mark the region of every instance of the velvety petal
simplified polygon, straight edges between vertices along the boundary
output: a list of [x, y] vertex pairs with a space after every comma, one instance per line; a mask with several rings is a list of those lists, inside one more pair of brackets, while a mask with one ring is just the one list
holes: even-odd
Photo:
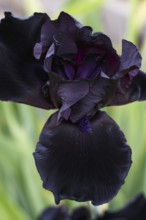
[[51, 116], [45, 125], [41, 134], [34, 156], [37, 168], [42, 179], [44, 188], [50, 190], [54, 193], [56, 203], [58, 204], [62, 199], [71, 199], [79, 201], [87, 201], [91, 200], [94, 205], [99, 205], [109, 201], [117, 194], [123, 183], [131, 165], [131, 151], [122, 132], [121, 131], [118, 126], [106, 113], [98, 111], [98, 112], [90, 121], [92, 129], [92, 133], [83, 133], [77, 124], [74, 124], [69, 121], [62, 121], [58, 126], [54, 121], [56, 121], [57, 113]]
[[113, 50], [112, 44], [110, 38], [106, 35], [102, 33], [98, 32], [94, 34], [93, 33], [92, 39], [95, 45], [98, 46], [102, 47], [105, 52], [104, 58], [103, 71], [104, 72], [110, 77], [114, 76], [114, 75], [117, 71], [119, 67], [120, 63], [120, 61], [119, 57], [114, 49]]
[[80, 207], [80, 208], [75, 209], [72, 214], [71, 216], [71, 220], [91, 220], [91, 215], [88, 209], [84, 207]]
[[55, 35], [54, 36], [55, 41], [57, 42], [57, 46], [58, 46], [56, 50], [56, 55], [58, 56], [62, 56], [66, 54], [68, 55], [71, 54], [76, 54], [78, 50], [77, 47], [77, 46], [73, 37], [71, 34], [59, 32], [60, 33], [58, 33]]
[[58, 90], [58, 94], [62, 101], [62, 107], [60, 108], [59, 115], [59, 119], [62, 115], [62, 113], [68, 109], [84, 97], [86, 96], [89, 91], [89, 86], [87, 82], [85, 81], [75, 81], [67, 82], [67, 81], [63, 83], [60, 84]]
[[46, 21], [46, 14], [35, 13], [32, 17], [23, 20], [12, 17], [11, 13], [6, 13], [6, 18], [1, 20], [0, 27], [0, 100], [6, 101], [10, 101], [19, 102], [39, 107], [48, 109], [52, 107], [52, 103], [43, 96], [42, 91], [42, 87], [47, 77], [45, 72], [38, 61], [33, 57], [33, 48], [39, 37], [42, 24]]
[[[68, 14], [64, 12], [61, 12], [59, 16], [56, 20], [53, 21], [48, 17], [46, 21], [42, 27], [41, 32], [41, 42], [36, 44], [34, 50], [34, 56], [38, 59], [41, 57], [42, 53], [46, 52], [47, 51], [47, 47], [50, 47], [52, 43], [55, 43], [58, 47], [57, 54], [60, 55], [67, 53], [63, 50], [68, 50], [66, 51], [70, 53], [70, 50], [68, 49], [72, 48], [72, 50], [76, 50], [75, 42], [68, 37], [68, 33], [73, 32], [70, 35], [71, 38], [77, 31], [80, 26], [81, 28], [81, 24], [73, 18]], [[38, 48], [43, 48], [40, 50], [38, 50]]]
[[39, 220], [70, 220], [70, 218], [68, 214], [66, 209], [64, 208], [66, 207], [61, 206], [63, 207], [60, 207], [56, 208], [52, 207], [45, 209], [38, 219]]
[[112, 44], [110, 38], [106, 35], [100, 32], [97, 32], [93, 34], [92, 37], [92, 41], [97, 45], [107, 45], [108, 47], [112, 47]]
[[66, 76], [66, 79], [72, 80], [75, 79], [76, 74], [75, 69], [72, 63], [70, 63], [66, 61], [64, 64], [64, 72]]
[[87, 115], [89, 116], [93, 116], [99, 108], [101, 108], [109, 104], [112, 99], [115, 92], [115, 89], [117, 84], [116, 80], [108, 79], [101, 77], [100, 76], [95, 79], [91, 80], [78, 80], [70, 81], [64, 80], [59, 76], [57, 74], [51, 73], [49, 79], [50, 77], [49, 83], [50, 81], [50, 91], [49, 93], [52, 101], [55, 107], [60, 109], [58, 116], [58, 120], [62, 117], [64, 117], [64, 112], [65, 114], [65, 118], [67, 119], [66, 115], [66, 111], [67, 111], [67, 115], [72, 122], [74, 123], [78, 121], [82, 118]]
[[87, 115], [90, 117], [92, 117], [97, 111], [99, 109], [107, 105], [111, 100], [112, 99], [115, 92], [116, 84], [117, 83], [115, 80], [109, 79], [104, 78], [99, 76], [99, 77], [96, 78], [96, 80], [90, 80], [88, 81], [89, 85], [89, 89], [90, 87], [88, 94], [83, 98], [72, 106], [71, 111], [70, 120], [74, 123], [78, 121], [82, 118]]
[[89, 44], [90, 41], [91, 43], [92, 37], [92, 28], [88, 26], [83, 26], [79, 31], [79, 38], [82, 43], [86, 43]]
[[78, 79], [82, 78], [80, 79], [90, 79], [91, 77], [91, 80], [93, 75], [94, 77], [94, 78], [98, 76], [100, 72], [100, 68], [99, 70], [97, 60], [97, 54], [96, 56], [95, 54], [91, 56], [86, 58], [81, 64], [78, 69], [76, 74], [76, 78]]
[[146, 73], [139, 71], [139, 72], [133, 79], [130, 85], [127, 90], [121, 88], [120, 81], [115, 94], [115, 95], [111, 101], [109, 105], [121, 105], [130, 103], [136, 101], [142, 101], [146, 100]]
[[121, 58], [120, 67], [119, 71], [124, 73], [136, 68], [140, 68], [141, 66], [141, 61], [142, 59], [140, 54], [138, 50], [135, 45], [128, 41], [124, 40], [122, 42], [122, 53]]
[[119, 68], [120, 62], [119, 57], [116, 53], [115, 50], [112, 49], [108, 51], [105, 57], [105, 61], [106, 59], [107, 61], [106, 60], [104, 65], [103, 63], [103, 72], [105, 69], [105, 73], [110, 77], [113, 77], [118, 70]]
[[120, 219], [129, 220], [145, 220], [146, 218], [146, 200], [143, 194], [140, 194], [131, 201], [125, 205], [122, 209], [115, 212], [106, 212], [104, 216], [100, 218], [97, 218], [97, 220], [116, 220]]
[[44, 24], [43, 25], [41, 31], [41, 41], [44, 52], [46, 48], [49, 47], [50, 47], [50, 46], [53, 42], [53, 37], [56, 32], [57, 32], [57, 28], [54, 22], [50, 20], [49, 16], [48, 18]]
[[79, 29], [82, 28], [82, 24], [70, 15], [64, 12], [61, 12], [59, 16], [57, 21], [60, 25], [61, 32], [62, 31], [69, 32], [73, 32], [79, 28]]
[[49, 91], [50, 95], [52, 101], [54, 105], [60, 109], [58, 116], [58, 120], [62, 117], [65, 111], [70, 109], [70, 107], [80, 100], [85, 96], [86, 96], [89, 91], [89, 87], [88, 82], [81, 80], [71, 81], [63, 80], [59, 75], [52, 73], [49, 74], [50, 92]]

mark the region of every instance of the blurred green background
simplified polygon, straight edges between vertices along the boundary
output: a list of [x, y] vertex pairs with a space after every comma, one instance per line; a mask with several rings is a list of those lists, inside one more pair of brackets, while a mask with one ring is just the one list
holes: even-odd
[[[40, 132], [51, 112], [23, 105], [19, 105], [10, 103], [0, 103], [0, 219], [5, 220], [35, 220], [44, 208], [50, 205], [54, 205], [54, 200], [52, 194], [42, 189], [40, 177], [36, 170], [32, 154], [35, 150], [35, 146], [38, 140]], [[88, 0], [57, 0], [53, 2], [48, 0], [25, 0], [21, 1], [17, 0], [0, 0], [0, 16], [2, 19], [4, 11], [12, 11], [15, 16], [27, 17], [31, 15], [34, 11], [47, 12], [52, 18], [56, 18], [62, 10], [68, 12], [79, 20], [85, 25], [89, 25], [93, 27], [94, 31], [101, 31], [110, 36], [116, 49], [120, 54], [121, 48], [121, 39], [124, 38], [133, 42], [138, 46], [143, 58], [142, 69], [146, 71], [146, 1], [144, 0]], [[114, 210], [122, 206], [127, 201], [135, 195], [141, 192], [146, 193], [146, 116], [146, 103], [135, 103], [127, 106], [117, 107], [112, 107], [105, 109], [119, 125], [123, 131], [132, 149], [132, 155], [133, 163], [131, 169], [124, 185], [115, 198], [107, 205], [110, 209]], [[65, 204], [70, 209], [80, 205], [80, 203], [68, 201], [63, 201], [62, 204]], [[106, 206], [101, 206], [96, 210], [103, 210]]]

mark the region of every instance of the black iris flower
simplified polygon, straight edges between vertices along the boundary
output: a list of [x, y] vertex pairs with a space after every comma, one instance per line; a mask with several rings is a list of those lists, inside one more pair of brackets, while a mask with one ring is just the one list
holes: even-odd
[[63, 206], [59, 206], [61, 207], [50, 207], [44, 210], [39, 217], [38, 220], [91, 220], [91, 214], [89, 210], [85, 207], [80, 207], [76, 209], [74, 209], [72, 213], [68, 213], [67, 209]]
[[122, 40], [122, 54], [119, 56], [113, 47], [109, 37], [102, 33], [93, 33], [92, 28], [87, 26], [83, 26], [76, 20], [66, 13], [61, 12], [58, 18], [52, 21], [47, 14], [41, 13], [36, 13], [32, 16], [26, 19], [19, 19], [12, 16], [8, 11], [1, 21], [0, 26], [0, 100], [27, 104], [33, 106], [45, 109], [58, 109], [47, 121], [41, 133], [34, 155], [36, 166], [43, 182], [43, 187], [53, 192], [57, 204], [63, 199], [70, 199], [80, 201], [90, 201], [95, 205], [99, 205], [110, 201], [118, 192], [125, 180], [131, 165], [131, 150], [122, 132], [116, 122], [100, 109], [106, 106], [121, 105], [136, 101], [146, 100], [146, 74], [139, 70], [141, 65], [141, 57], [135, 45], [128, 41]]
[[120, 209], [116, 211], [107, 211], [100, 216], [96, 213], [94, 217], [92, 219], [90, 211], [85, 207], [80, 207], [76, 209], [73, 210], [72, 213], [67, 212], [67, 210], [62, 206], [57, 208], [51, 207], [44, 210], [39, 217], [38, 220], [145, 220], [146, 218], [146, 200], [143, 194], [140, 194], [135, 197], [135, 198], [131, 200], [127, 203]]

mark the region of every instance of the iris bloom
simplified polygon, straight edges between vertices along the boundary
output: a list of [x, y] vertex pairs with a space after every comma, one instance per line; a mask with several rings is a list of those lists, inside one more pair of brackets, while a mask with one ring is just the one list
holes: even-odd
[[[145, 220], [146, 218], [146, 200], [143, 194], [139, 194], [139, 195], [129, 202], [123, 207], [117, 211], [113, 212], [108, 211], [104, 213], [102, 217], [98, 216], [95, 217], [94, 220]], [[82, 207], [75, 209], [70, 215], [65, 208], [64, 206], [57, 208], [50, 207], [52, 208], [48, 208], [40, 215], [39, 220], [84, 220], [92, 220], [90, 211], [87, 208], [83, 207]]]
[[38, 220], [91, 220], [91, 215], [88, 209], [84, 207], [81, 207], [76, 209], [70, 214], [69, 214], [64, 206], [60, 206], [62, 207], [56, 207], [58, 208], [52, 207], [48, 208], [44, 210], [42, 214], [39, 216]]
[[12, 16], [8, 11], [0, 22], [0, 100], [27, 104], [33, 106], [45, 109], [57, 109], [58, 111], [51, 116], [46, 123], [41, 133], [34, 155], [36, 166], [43, 182], [43, 187], [53, 192], [57, 204], [63, 199], [71, 199], [79, 201], [91, 201], [95, 205], [99, 205], [110, 201], [118, 192], [125, 180], [131, 165], [131, 151], [122, 132], [116, 123], [106, 113], [99, 110], [105, 106], [120, 105], [136, 101], [146, 100], [146, 74], [139, 70], [141, 65], [141, 57], [135, 45], [125, 40], [122, 43], [122, 53], [120, 57], [112, 46], [110, 38], [102, 33], [92, 33], [92, 27], [83, 26], [68, 14], [61, 12], [58, 18], [53, 21], [44, 13], [35, 13], [32, 17], [25, 19], [19, 19]]

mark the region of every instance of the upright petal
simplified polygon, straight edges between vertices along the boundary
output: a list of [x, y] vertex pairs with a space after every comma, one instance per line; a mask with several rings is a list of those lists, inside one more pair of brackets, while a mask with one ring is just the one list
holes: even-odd
[[82, 24], [70, 15], [65, 12], [62, 11], [59, 16], [57, 20], [55, 21], [57, 22], [61, 25], [60, 26], [61, 31], [65, 32], [63, 31], [69, 32], [67, 31], [72, 32], [73, 32], [78, 29], [81, 28], [82, 28]]
[[52, 107], [52, 104], [43, 96], [42, 91], [42, 87], [47, 78], [47, 76], [41, 65], [40, 61], [37, 61], [33, 56], [33, 48], [36, 42], [38, 41], [42, 24], [44, 23], [47, 17], [47, 14], [35, 13], [32, 17], [25, 19], [18, 19], [12, 16], [11, 13], [5, 13], [5, 18], [1, 20], [0, 27], [0, 100], [6, 101], [10, 101], [19, 102], [39, 107], [48, 109]]
[[141, 66], [141, 59], [142, 59], [140, 54], [138, 50], [135, 45], [128, 41], [124, 40], [122, 42], [122, 53], [121, 58], [120, 69], [119, 71], [124, 73], [134, 69], [136, 68], [140, 68]]
[[91, 39], [92, 39], [93, 42], [97, 45], [105, 45], [109, 47], [112, 47], [112, 43], [109, 37], [106, 35], [100, 32], [97, 32], [93, 34]]
[[56, 113], [48, 120], [43, 129], [34, 155], [36, 165], [42, 179], [44, 188], [53, 192], [57, 204], [63, 199], [71, 199], [79, 201], [91, 201], [95, 205], [99, 205], [109, 201], [117, 194], [123, 183], [131, 165], [131, 150], [127, 144], [124, 136], [118, 126], [106, 113], [98, 111], [98, 113], [92, 118], [90, 122], [92, 129], [92, 133], [85, 133], [81, 132], [77, 124], [74, 124], [68, 121], [62, 121], [57, 127], [54, 121], [54, 117], [56, 121]]

